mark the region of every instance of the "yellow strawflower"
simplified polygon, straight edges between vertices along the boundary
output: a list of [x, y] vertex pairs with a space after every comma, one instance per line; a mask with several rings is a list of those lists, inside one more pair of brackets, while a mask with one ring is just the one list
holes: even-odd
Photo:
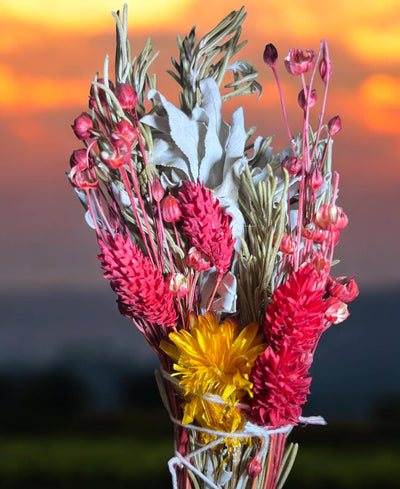
[[[237, 405], [247, 393], [252, 397], [252, 383], [248, 380], [255, 359], [265, 350], [266, 345], [261, 343], [263, 336], [258, 334], [259, 325], [255, 322], [250, 324], [240, 331], [237, 321], [233, 319], [228, 319], [220, 325], [215, 315], [211, 312], [207, 312], [204, 316], [191, 315], [189, 331], [183, 330], [171, 333], [169, 337], [173, 344], [163, 341], [159, 347], [174, 360], [174, 375], [178, 376], [180, 385], [184, 390], [183, 418], [182, 423], [187, 424], [195, 421], [202, 427], [219, 431], [232, 433], [243, 427], [244, 421]], [[234, 439], [225, 439], [228, 445], [236, 444]], [[204, 433], [203, 438], [205, 442], [212, 438]], [[210, 397], [218, 395], [217, 402]]]

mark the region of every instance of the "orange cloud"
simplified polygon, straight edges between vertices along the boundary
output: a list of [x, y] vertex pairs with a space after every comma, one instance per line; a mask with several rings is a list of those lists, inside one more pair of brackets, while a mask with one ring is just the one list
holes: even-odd
[[62, 80], [49, 78], [33, 77], [18, 77], [12, 70], [7, 67], [0, 65], [0, 106], [3, 117], [7, 112], [12, 113], [16, 110], [21, 110], [28, 112], [59, 107], [69, 107], [75, 104], [80, 105], [87, 99], [89, 85], [90, 81], [86, 80]]
[[359, 110], [359, 114], [366, 126], [374, 130], [391, 134], [400, 134], [400, 101], [398, 95], [400, 92], [400, 78], [396, 78], [381, 74], [370, 76], [360, 87], [359, 94], [360, 106], [363, 110]]
[[158, 26], [166, 28], [173, 23], [178, 15], [186, 10], [191, 4], [192, 0], [148, 0], [141, 2], [134, 0], [117, 1], [113, 0], [68, 0], [68, 2], [51, 0], [36, 0], [33, 5], [32, 0], [20, 0], [13, 2], [7, 2], [2, 5], [2, 18], [17, 22], [21, 21], [44, 27], [51, 31], [68, 31], [72, 32], [81, 31], [96, 33], [112, 28], [113, 23], [110, 13], [119, 9], [121, 12], [124, 3], [128, 3], [129, 21], [130, 26], [140, 30]]

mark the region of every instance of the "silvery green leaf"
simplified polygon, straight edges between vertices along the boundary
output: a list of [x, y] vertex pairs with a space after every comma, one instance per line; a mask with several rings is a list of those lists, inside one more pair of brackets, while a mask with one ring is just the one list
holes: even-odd
[[225, 468], [226, 464], [224, 464], [220, 470], [218, 475], [217, 484], [222, 487], [223, 487], [229, 482], [232, 477], [232, 471], [227, 471]]
[[113, 182], [112, 181], [111, 185], [113, 193], [117, 199], [120, 204], [124, 206], [131, 206], [131, 202], [130, 201], [129, 196], [126, 190]]
[[160, 103], [166, 111], [170, 130], [170, 135], [173, 141], [182, 152], [189, 164], [191, 177], [192, 180], [196, 180], [199, 176], [198, 171], [199, 165], [197, 152], [199, 144], [199, 136], [198, 125], [196, 121], [190, 118], [183, 112], [170, 102], [157, 90], [149, 90], [148, 94], [148, 98], [153, 99], [158, 103]]
[[[164, 167], [172, 170], [175, 169], [174, 175], [178, 175], [182, 172], [180, 179], [178, 176], [177, 180], [173, 179], [175, 185], [179, 183], [184, 177], [189, 178], [190, 173], [187, 161], [179, 148], [173, 144], [171, 144], [164, 139], [160, 138], [154, 140], [152, 157], [155, 165]], [[178, 171], [178, 174], [175, 172]]]
[[88, 205], [88, 201], [86, 192], [75, 187], [74, 188], [74, 189], [80, 201], [87, 210]]
[[242, 158], [244, 154], [244, 150], [246, 142], [246, 133], [244, 125], [244, 121], [243, 108], [239, 107], [240, 108], [236, 109], [232, 116], [232, 124], [227, 142], [226, 141], [225, 153], [226, 151], [224, 170], [224, 176], [229, 170], [230, 165], [238, 158]]
[[[236, 312], [237, 285], [236, 278], [231, 272], [227, 272], [221, 281], [217, 289], [216, 298], [213, 302], [212, 307], [212, 311], [221, 312], [232, 313]], [[208, 302], [214, 289], [217, 277], [217, 272], [214, 266], [210, 270], [203, 272], [200, 280], [201, 300], [200, 306], [203, 314], [205, 313]]]

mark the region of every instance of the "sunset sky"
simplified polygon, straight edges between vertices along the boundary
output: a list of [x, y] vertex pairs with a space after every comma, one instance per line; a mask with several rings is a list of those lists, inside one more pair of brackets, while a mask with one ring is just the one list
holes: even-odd
[[[34, 0], [0, 1], [1, 12], [0, 73], [0, 126], [2, 157], [1, 202], [3, 229], [0, 243], [2, 260], [1, 288], [82, 288], [105, 287], [96, 258], [97, 248], [94, 236], [84, 222], [82, 209], [65, 177], [71, 151], [80, 146], [69, 127], [73, 119], [86, 108], [90, 82], [97, 70], [101, 72], [105, 55], [115, 56], [114, 19], [109, 12], [122, 8], [123, 2], [100, 0]], [[327, 108], [328, 117], [340, 114], [344, 129], [335, 138], [334, 165], [341, 175], [339, 203], [350, 217], [349, 227], [344, 231], [336, 254], [342, 261], [337, 268], [337, 275], [357, 275], [361, 287], [370, 288], [399, 286], [400, 277], [398, 209], [400, 174], [400, 4], [398, 0], [333, 0], [250, 0], [244, 3], [248, 14], [241, 37], [249, 41], [241, 56], [250, 59], [259, 70], [264, 92], [259, 102], [255, 96], [236, 99], [244, 108], [247, 128], [255, 124], [262, 135], [276, 134], [275, 148], [280, 149], [287, 144], [276, 90], [271, 74], [261, 62], [264, 44], [272, 41], [278, 49], [281, 62], [290, 47], [311, 48], [317, 51], [322, 38], [327, 38], [334, 68]], [[127, 1], [129, 8], [129, 30], [133, 53], [139, 52], [148, 36], [161, 53], [153, 68], [157, 75], [159, 89], [176, 101], [178, 92], [166, 70], [172, 56], [177, 57], [176, 34], [185, 35], [195, 23], [199, 37], [207, 32], [232, 10], [237, 10], [243, 4], [230, 1], [163, 0]], [[299, 127], [302, 113], [297, 105], [298, 81], [288, 75], [281, 63], [279, 70], [292, 126]]]

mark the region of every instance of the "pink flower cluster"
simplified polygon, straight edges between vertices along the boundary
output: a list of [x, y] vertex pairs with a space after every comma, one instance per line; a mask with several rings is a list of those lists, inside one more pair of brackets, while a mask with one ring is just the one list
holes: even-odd
[[155, 268], [151, 262], [132, 242], [129, 237], [125, 237], [119, 232], [115, 237], [108, 236], [107, 242], [99, 240], [102, 253], [98, 255], [105, 276], [110, 282], [111, 287], [118, 296], [118, 305], [121, 313], [128, 318], [138, 318], [161, 325], [174, 326], [177, 320], [172, 294], [167, 283], [158, 269]]
[[182, 212], [182, 227], [184, 232], [188, 237], [191, 244], [206, 255], [216, 268], [219, 275], [222, 276], [228, 269], [230, 265], [235, 240], [232, 238], [231, 217], [224, 212], [219, 204], [218, 199], [214, 200], [211, 191], [199, 182], [197, 184], [189, 181], [183, 182], [182, 189], [179, 193], [180, 201], [180, 208]]

